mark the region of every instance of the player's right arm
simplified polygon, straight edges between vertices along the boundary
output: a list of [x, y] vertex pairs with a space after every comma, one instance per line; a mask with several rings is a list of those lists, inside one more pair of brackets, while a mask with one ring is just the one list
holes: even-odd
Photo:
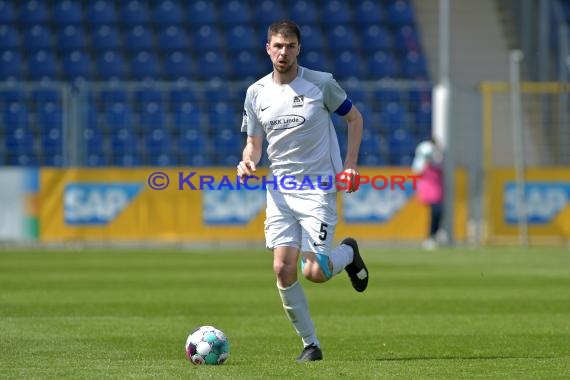
[[242, 155], [242, 161], [238, 164], [237, 169], [237, 173], [241, 181], [243, 181], [245, 177], [252, 175], [256, 170], [256, 165], [260, 161], [262, 152], [263, 136], [248, 136]]

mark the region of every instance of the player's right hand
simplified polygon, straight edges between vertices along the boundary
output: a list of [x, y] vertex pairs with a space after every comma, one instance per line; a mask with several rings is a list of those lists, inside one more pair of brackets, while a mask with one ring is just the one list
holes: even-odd
[[256, 166], [254, 162], [250, 160], [241, 160], [237, 166], [237, 174], [240, 178], [240, 182], [243, 183], [245, 177], [253, 175], [251, 174], [255, 172], [256, 172]]

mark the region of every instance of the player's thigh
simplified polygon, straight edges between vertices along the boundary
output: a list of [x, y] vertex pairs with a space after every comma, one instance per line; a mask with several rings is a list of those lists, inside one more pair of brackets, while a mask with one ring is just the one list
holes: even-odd
[[302, 234], [301, 227], [297, 221], [297, 218], [289, 203], [286, 199], [284, 195], [278, 192], [271, 192], [267, 191], [267, 201], [265, 225], [265, 232], [266, 246], [270, 249], [284, 246], [293, 247], [298, 250], [301, 246], [301, 240]]

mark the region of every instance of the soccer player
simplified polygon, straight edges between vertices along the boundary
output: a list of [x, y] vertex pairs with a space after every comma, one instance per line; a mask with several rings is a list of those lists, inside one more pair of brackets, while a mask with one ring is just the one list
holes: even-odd
[[[342, 172], [350, 178], [345, 189], [349, 193], [357, 190], [357, 160], [363, 127], [362, 116], [330, 73], [314, 71], [299, 65], [297, 61], [301, 46], [300, 29], [294, 22], [284, 20], [269, 25], [266, 49], [274, 70], [247, 88], [241, 132], [247, 132], [247, 141], [236, 173], [243, 180], [254, 174], [261, 157], [264, 135], [268, 143], [267, 150], [273, 184], [267, 181], [267, 201], [265, 227], [266, 246], [273, 251], [273, 269], [277, 279], [277, 286], [286, 314], [303, 342], [304, 348], [297, 358], [299, 362], [322, 360], [322, 352], [309, 311], [307, 300], [298, 278], [297, 266], [300, 258], [302, 275], [312, 282], [323, 283], [345, 269], [355, 290], [362, 293], [367, 287], [369, 275], [354, 238], [345, 238], [340, 245], [333, 248], [333, 237], [337, 221], [337, 192], [340, 187], [328, 182]], [[348, 146], [343, 169], [338, 141], [330, 115], [332, 111], [344, 117], [348, 125]], [[301, 188], [294, 183], [311, 184]]]

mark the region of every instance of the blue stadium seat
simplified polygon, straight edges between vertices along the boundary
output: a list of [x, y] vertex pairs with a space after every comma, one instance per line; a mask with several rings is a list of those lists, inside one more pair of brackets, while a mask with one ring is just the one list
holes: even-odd
[[3, 124], [8, 131], [18, 129], [18, 128], [29, 129], [29, 115], [27, 107], [23, 103], [17, 102], [13, 102], [8, 105], [4, 110], [3, 119]]
[[178, 81], [173, 89], [170, 91], [168, 99], [173, 109], [174, 109], [184, 103], [195, 103], [198, 101], [199, 97], [194, 86], [189, 85], [189, 83], [184, 81]]
[[351, 78], [359, 78], [361, 75], [361, 62], [360, 58], [358, 54], [350, 50], [346, 50], [342, 51], [339, 51], [334, 60], [334, 70], [333, 70], [336, 80], [345, 80]]
[[411, 25], [415, 23], [415, 19], [413, 9], [411, 5], [408, 1], [404, 0], [396, 0], [388, 4], [388, 19], [390, 23], [395, 26], [406, 25]]
[[106, 166], [110, 165], [106, 157], [103, 153], [99, 152], [91, 152], [87, 154], [86, 161], [86, 165], [89, 167], [100, 167]]
[[19, 33], [16, 27], [9, 25], [4, 24], [0, 26], [0, 50], [3, 51], [7, 50], [20, 49], [20, 38]]
[[373, 97], [374, 101], [378, 103], [382, 106], [392, 102], [400, 103], [403, 99], [402, 90], [395, 88], [381, 87], [373, 91]]
[[53, 22], [57, 25], [63, 26], [70, 25], [76, 25], [80, 24], [83, 20], [82, 9], [80, 1], [76, 0], [61, 0], [56, 3], [52, 10], [52, 18]]
[[163, 152], [160, 154], [150, 156], [149, 164], [152, 166], [157, 166], [161, 167], [168, 166], [173, 166], [177, 165], [177, 161], [175, 157], [169, 152]]
[[57, 79], [57, 62], [55, 57], [51, 51], [42, 51], [37, 52], [33, 54], [28, 59], [28, 71], [29, 79], [34, 80]]
[[126, 103], [114, 102], [116, 103], [109, 104], [106, 108], [106, 125], [110, 131], [117, 131], [121, 129], [126, 129], [130, 130], [134, 128], [133, 121], [133, 114], [131, 108]]
[[415, 126], [420, 130], [430, 130], [432, 122], [432, 107], [431, 103], [426, 102], [421, 104], [415, 112], [414, 116]]
[[41, 135], [41, 148], [45, 156], [52, 156], [56, 154], [61, 154], [63, 149], [62, 138], [62, 128], [53, 127], [42, 131], [40, 135]]
[[27, 92], [21, 88], [20, 83], [14, 80], [9, 80], [4, 82], [2, 87], [0, 91], [0, 109], [3, 110], [8, 104], [16, 102], [25, 102], [27, 97]]
[[111, 81], [111, 86], [103, 88], [100, 92], [100, 97], [99, 95], [100, 100], [103, 105], [108, 106], [112, 105], [116, 103], [127, 103], [128, 99], [128, 95], [127, 91], [124, 87], [120, 86], [115, 82]]
[[[235, 109], [230, 102], [226, 102], [220, 101], [210, 106], [208, 114], [209, 125], [212, 130], [221, 130], [228, 127], [235, 128], [235, 125], [239, 125], [237, 118], [238, 114]], [[241, 116], [241, 113], [238, 115]]]
[[56, 87], [51, 82], [47, 81], [42, 81], [36, 88], [32, 90], [31, 97], [33, 102], [36, 103], [60, 102], [61, 100], [60, 94]]
[[190, 79], [193, 75], [193, 63], [190, 56], [182, 51], [173, 51], [165, 56], [163, 63], [164, 71], [166, 79], [171, 80]]
[[302, 39], [301, 45], [303, 50], [318, 50], [323, 48], [323, 41], [322, 34], [319, 27], [316, 25], [304, 25], [300, 27]]
[[225, 37], [225, 45], [227, 50], [231, 52], [235, 52], [249, 49], [253, 49], [254, 47], [258, 47], [255, 35], [254, 29], [247, 25], [235, 25], [227, 30]]
[[172, 144], [169, 133], [163, 128], [154, 128], [156, 129], [151, 129], [145, 132], [143, 139], [144, 143], [143, 146], [146, 156], [151, 158], [159, 155], [168, 153], [172, 152]]
[[80, 25], [67, 25], [60, 29], [57, 33], [57, 46], [59, 50], [64, 52], [74, 50], [81, 50], [85, 49], [86, 45], [84, 31]]
[[425, 103], [432, 103], [432, 91], [431, 87], [421, 87], [414, 87], [409, 90], [408, 98], [410, 99], [410, 103], [417, 108]]
[[164, 28], [159, 32], [158, 39], [158, 44], [159, 48], [166, 51], [179, 50], [183, 50], [187, 48], [189, 42], [188, 37], [184, 29], [175, 25], [171, 25]]
[[229, 165], [234, 166], [240, 161], [244, 142], [242, 141], [242, 137], [238, 129], [230, 125], [231, 126], [219, 129], [214, 136], [213, 141], [213, 145], [218, 157], [218, 163], [225, 166]]
[[425, 59], [423, 55], [418, 52], [414, 51], [409, 51], [406, 55], [403, 60], [402, 65], [402, 69], [404, 76], [410, 79], [427, 79], [427, 64]]
[[125, 79], [125, 65], [124, 60], [122, 56], [119, 52], [113, 51], [106, 51], [99, 55], [96, 60], [96, 66], [97, 78], [101, 80], [121, 80]]
[[120, 14], [121, 16], [121, 23], [125, 25], [130, 25], [145, 24], [150, 21], [150, 17], [148, 8], [147, 3], [142, 1], [136, 0], [130, 0], [125, 2], [121, 2]]
[[40, 105], [37, 115], [37, 124], [40, 130], [41, 131], [45, 132], [49, 131], [53, 129], [61, 129], [63, 124], [62, 123], [63, 115], [61, 106], [59, 104], [52, 102], [48, 102]]
[[331, 71], [331, 65], [327, 56], [321, 49], [320, 50], [310, 51], [303, 51], [299, 58], [299, 62], [304, 66], [310, 69], [324, 71]]
[[34, 137], [33, 133], [30, 129], [26, 128], [19, 127], [12, 130], [7, 131], [6, 136], [6, 147], [8, 152], [13, 153], [19, 154], [23, 153], [28, 154], [33, 154], [35, 149], [34, 144]]
[[133, 167], [140, 166], [141, 164], [141, 160], [138, 154], [137, 154], [133, 152], [131, 153], [123, 153], [113, 154], [113, 159], [112, 164], [116, 166], [125, 167]]
[[17, 51], [5, 50], [0, 53], [0, 80], [5, 81], [12, 79], [13, 80], [21, 79], [22, 75], [22, 60], [20, 55]]
[[218, 19], [217, 9], [214, 2], [208, 1], [200, 0], [198, 1], [192, 2], [188, 6], [187, 15], [188, 15], [187, 19], [191, 26], [214, 25], [217, 23]]
[[203, 53], [199, 58], [197, 64], [197, 68], [196, 72], [197, 76], [201, 79], [226, 78], [227, 74], [226, 61], [220, 52], [213, 50]]
[[360, 25], [366, 26], [371, 25], [378, 25], [382, 24], [385, 20], [386, 16], [383, 8], [380, 2], [371, 0], [363, 0], [358, 3], [356, 7], [354, 21]]
[[108, 25], [98, 25], [91, 37], [91, 49], [98, 51], [102, 51], [115, 50], [120, 48], [120, 41], [119, 34], [117, 30], [114, 26]]
[[370, 77], [374, 79], [397, 78], [399, 75], [399, 69], [398, 64], [394, 56], [390, 53], [382, 51], [377, 51], [369, 58], [368, 65], [368, 73]]
[[408, 25], [404, 25], [397, 28], [395, 32], [395, 46], [400, 52], [419, 51], [421, 46], [419, 34], [417, 30], [414, 26]]
[[133, 130], [129, 128], [124, 127], [120, 128], [111, 130], [110, 136], [111, 138], [111, 148], [113, 153], [122, 154], [133, 154], [137, 150], [138, 146], [137, 136]]
[[364, 27], [361, 31], [361, 45], [363, 50], [368, 52], [381, 51], [389, 51], [393, 46], [391, 34], [387, 29], [382, 26], [378, 25], [372, 25]]
[[126, 34], [125, 39], [125, 48], [129, 50], [134, 51], [150, 50], [154, 48], [153, 34], [150, 28], [146, 26], [142, 25], [136, 25], [129, 29]]
[[209, 142], [204, 132], [197, 128], [187, 127], [180, 131], [176, 139], [175, 151], [177, 152], [177, 155], [182, 156], [182, 161], [187, 161], [192, 160], [194, 156], [200, 155], [205, 156], [209, 149]]
[[130, 71], [131, 75], [133, 79], [138, 80], [154, 79], [158, 78], [160, 73], [159, 66], [157, 58], [154, 54], [149, 51], [141, 51], [131, 60]]
[[159, 25], [177, 25], [182, 23], [182, 9], [179, 3], [175, 1], [171, 0], [159, 0], [155, 5], [153, 10], [152, 15], [153, 22]]
[[256, 23], [266, 28], [272, 23], [278, 20], [281, 17], [279, 16], [284, 14], [284, 10], [280, 2], [273, 0], [264, 0], [256, 4], [255, 15], [254, 19]]
[[342, 83], [343, 87], [347, 93], [348, 98], [354, 103], [363, 103], [368, 104], [368, 98], [367, 94], [368, 92], [365, 88], [364, 84], [360, 81], [365, 78], [352, 78]]
[[246, 51], [248, 50], [237, 53], [237, 64], [231, 66], [232, 68], [232, 78], [238, 80], [246, 80], [250, 82], [270, 72], [269, 58], [262, 59], [253, 51]]
[[10, 24], [16, 22], [18, 18], [17, 19], [17, 14], [15, 8], [14, 10], [13, 2], [9, 0], [0, 0], [0, 25]]
[[174, 126], [177, 130], [184, 131], [190, 129], [194, 129], [198, 130], [201, 126], [202, 117], [201, 112], [198, 106], [194, 103], [188, 101], [188, 102], [179, 103], [175, 104], [174, 109]]
[[104, 137], [100, 130], [96, 128], [88, 128], [83, 129], [82, 140], [85, 145], [88, 154], [95, 153], [102, 153], [104, 148]]
[[347, 2], [343, 2], [338, 0], [326, 0], [324, 4], [322, 11], [322, 20], [323, 24], [330, 27], [340, 25], [344, 25], [348, 24], [352, 22], [352, 15], [351, 8]]
[[192, 45], [192, 49], [195, 51], [216, 50], [220, 50], [222, 47], [222, 39], [219, 30], [213, 26], [208, 25], [204, 25], [199, 28], [193, 35], [194, 36]]
[[215, 78], [207, 82], [206, 86], [204, 87], [203, 96], [207, 103], [212, 104], [220, 102], [229, 102], [234, 99], [234, 95], [232, 91], [230, 91], [227, 85], [224, 81], [219, 78]]
[[358, 46], [359, 42], [355, 32], [353, 28], [349, 26], [341, 25], [337, 25], [329, 32], [328, 37], [329, 46], [333, 46], [337, 49], [344, 50], [355, 50]]
[[161, 104], [157, 102], [150, 102], [145, 104], [144, 104], [139, 114], [139, 125], [141, 130], [145, 131], [151, 131], [166, 127], [165, 126], [165, 113], [163, 108]]
[[20, 8], [20, 12], [18, 20], [22, 23], [30, 25], [35, 24], [43, 24], [47, 23], [49, 19], [48, 10], [45, 2], [36, 0], [27, 0]]
[[38, 158], [35, 153], [31, 152], [32, 153], [17, 153], [8, 155], [8, 164], [17, 166], [26, 167], [33, 167], [38, 166]]
[[312, 2], [303, 0], [296, 0], [293, 4], [289, 9], [289, 18], [293, 20], [298, 24], [302, 26], [308, 24], [313, 25], [319, 23], [319, 12], [316, 5]]
[[220, 13], [220, 18], [228, 25], [247, 24], [251, 21], [252, 17], [249, 7], [248, 3], [244, 0], [231, 0], [227, 2], [222, 2]]
[[91, 78], [92, 72], [92, 63], [90, 58], [85, 52], [77, 50], [79, 51], [73, 51], [64, 55], [63, 60], [62, 66], [63, 70], [62, 71], [65, 78], [71, 80], [76, 80], [80, 79], [87, 80]]
[[113, 24], [117, 22], [117, 15], [114, 3], [112, 0], [95, 0], [97, 1], [90, 2], [86, 10], [86, 14], [85, 19], [89, 25], [93, 26], [107, 24], [105, 25]]
[[137, 105], [141, 107], [145, 107], [147, 103], [162, 103], [163, 97], [163, 92], [159, 90], [159, 88], [150, 84], [144, 85], [144, 86], [134, 91], [134, 99]]
[[24, 36], [24, 47], [27, 51], [34, 52], [41, 50], [52, 50], [52, 41], [51, 30], [47, 27], [40, 24], [36, 24], [31, 26], [25, 31]]
[[393, 131], [397, 129], [403, 129], [407, 128], [407, 116], [406, 111], [403, 106], [399, 103], [395, 102], [390, 102], [383, 105], [380, 114], [380, 125], [383, 130], [388, 131]]

